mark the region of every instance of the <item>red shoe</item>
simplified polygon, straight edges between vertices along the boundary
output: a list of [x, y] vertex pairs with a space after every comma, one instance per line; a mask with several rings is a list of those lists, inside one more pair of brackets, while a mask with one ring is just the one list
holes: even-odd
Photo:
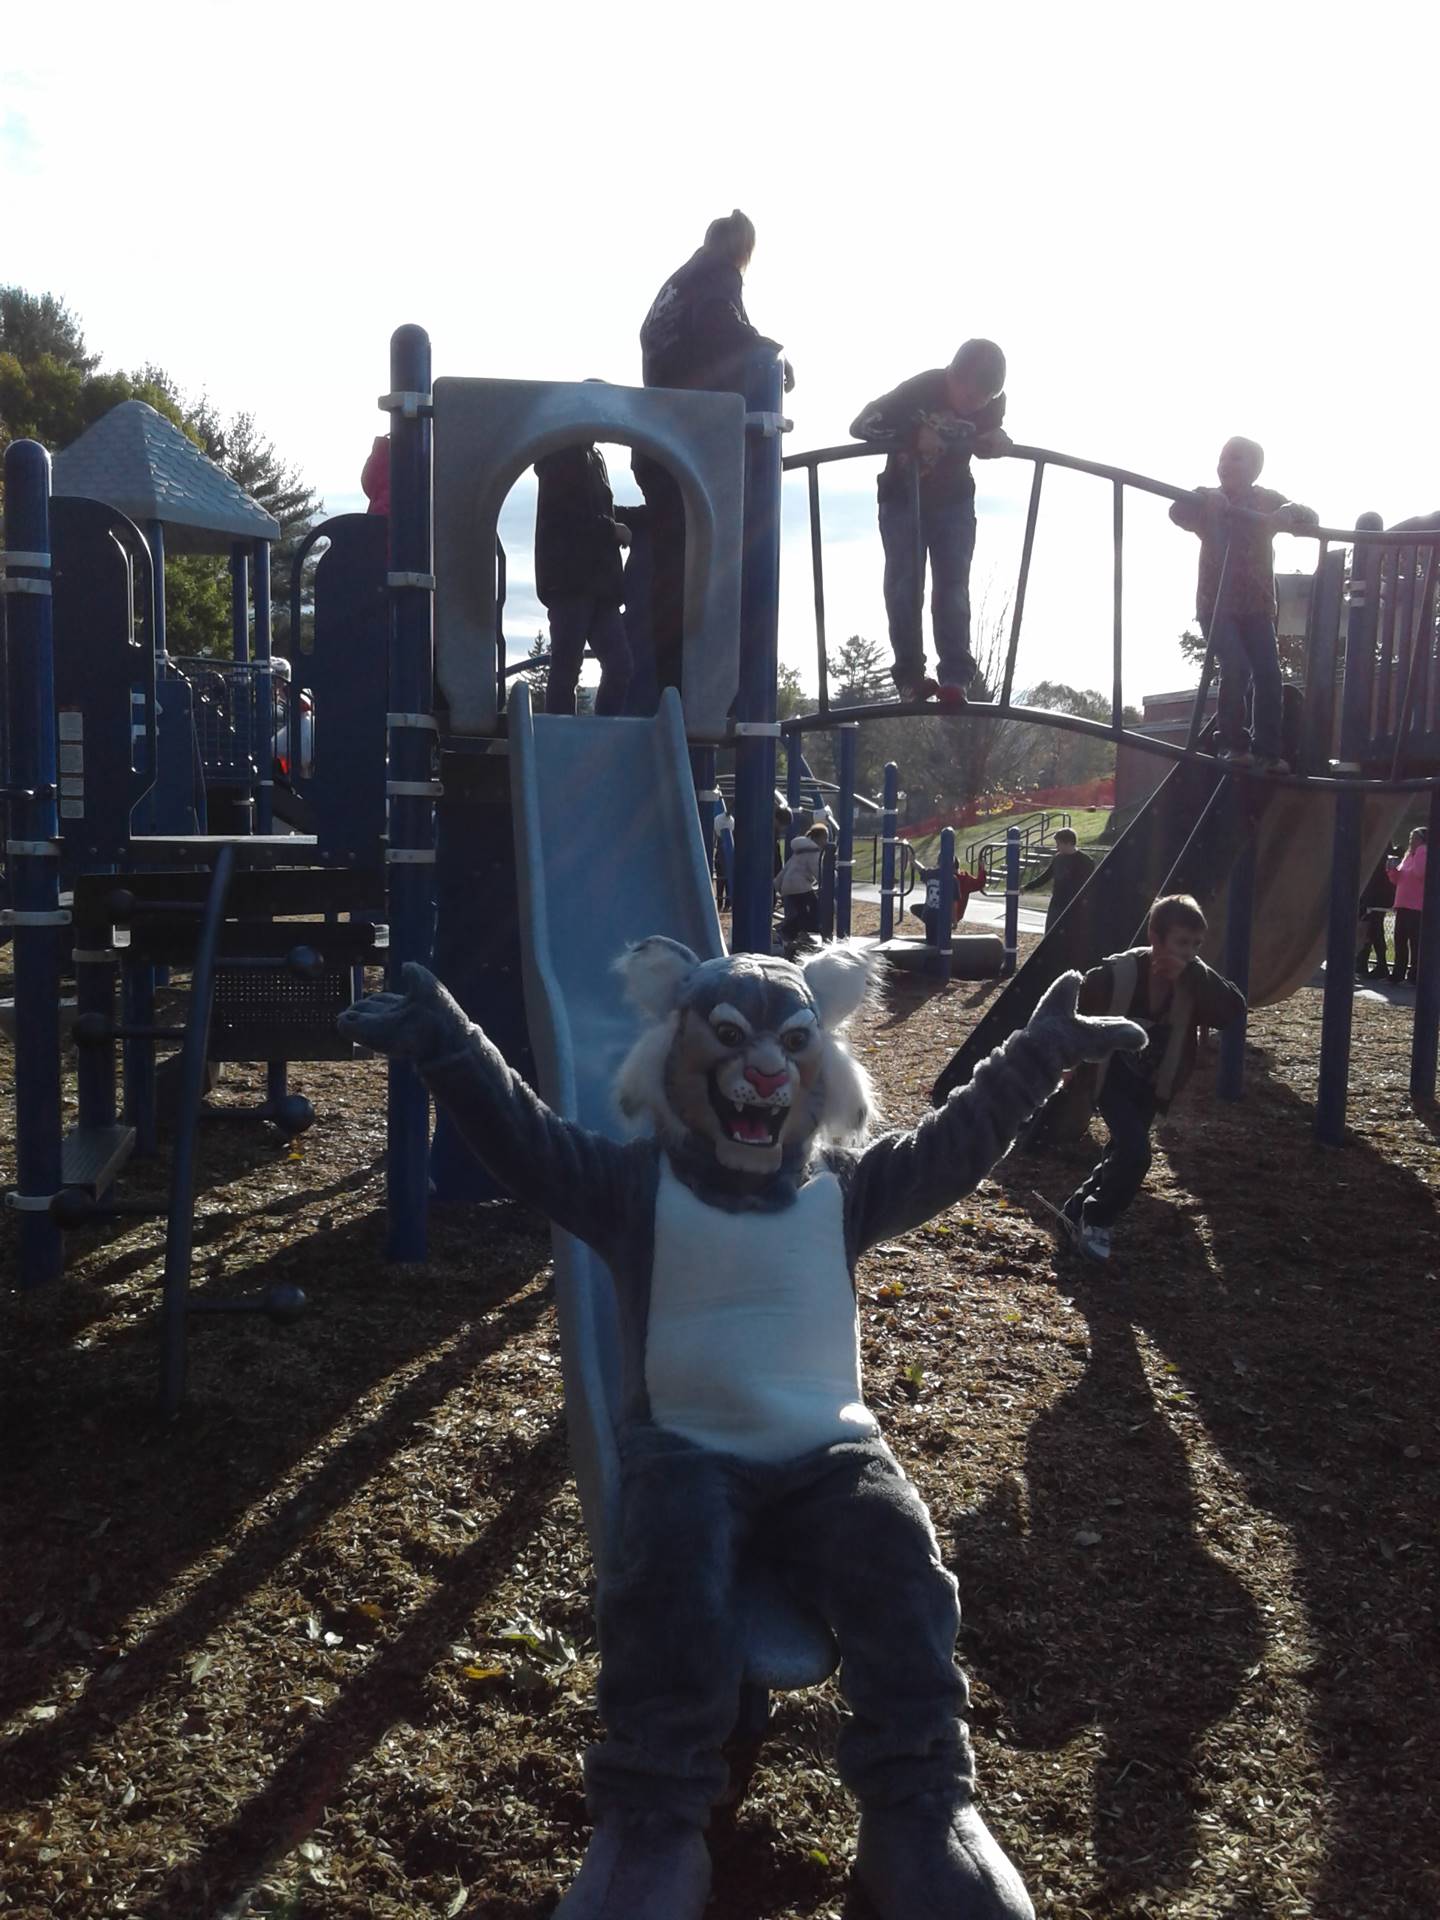
[[966, 688], [954, 683], [946, 683], [938, 685], [937, 696], [940, 706], [951, 709], [963, 709], [970, 704]]
[[923, 676], [919, 680], [896, 681], [897, 697], [902, 703], [911, 703], [918, 704], [941, 697], [942, 691], [937, 681], [928, 676]]

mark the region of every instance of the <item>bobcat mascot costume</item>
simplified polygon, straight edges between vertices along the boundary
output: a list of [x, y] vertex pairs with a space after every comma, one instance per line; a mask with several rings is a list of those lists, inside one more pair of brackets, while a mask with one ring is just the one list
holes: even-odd
[[837, 1769], [861, 1807], [856, 1873], [884, 1920], [1034, 1920], [1021, 1880], [975, 1810], [965, 1682], [952, 1658], [960, 1610], [924, 1504], [886, 1446], [861, 1394], [854, 1266], [866, 1249], [926, 1222], [976, 1185], [1073, 1064], [1144, 1044], [1143, 1030], [1125, 1021], [1076, 1016], [1077, 973], [1055, 982], [1030, 1020], [914, 1130], [863, 1141], [872, 1110], [868, 1080], [837, 1035], [867, 997], [870, 966], [855, 949], [832, 947], [800, 964], [751, 954], [707, 961], [659, 936], [634, 945], [618, 964], [646, 1026], [617, 1077], [618, 1107], [642, 1132], [624, 1145], [555, 1116], [424, 968], [405, 966], [402, 994], [377, 994], [341, 1017], [353, 1041], [411, 1060], [492, 1174], [511, 1192], [599, 1251], [615, 1277], [624, 1344], [619, 1564], [599, 1593], [600, 1708], [607, 1735], [585, 1758], [587, 1795], [597, 1829], [556, 1920], [701, 1920], [711, 1877], [704, 1828], [727, 1779], [721, 1750], [736, 1720], [743, 1656], [734, 1582], [740, 1547], [760, 1550], [835, 1634], [849, 1719], [837, 1746]]

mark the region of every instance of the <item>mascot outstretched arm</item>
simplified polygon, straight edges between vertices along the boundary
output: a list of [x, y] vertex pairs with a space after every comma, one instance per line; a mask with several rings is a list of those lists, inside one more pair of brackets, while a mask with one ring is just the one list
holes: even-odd
[[586, 1789], [597, 1829], [556, 1920], [701, 1920], [711, 1878], [704, 1829], [727, 1780], [721, 1749], [736, 1722], [744, 1657], [736, 1587], [741, 1551], [760, 1551], [835, 1634], [849, 1719], [837, 1742], [837, 1770], [861, 1806], [856, 1872], [883, 1920], [1034, 1920], [1021, 1880], [976, 1810], [965, 1679], [953, 1661], [960, 1608], [924, 1504], [886, 1446], [862, 1395], [854, 1265], [866, 1248], [927, 1221], [976, 1186], [1072, 1065], [1145, 1044], [1137, 1025], [1076, 1015], [1077, 973], [1055, 982], [1030, 1020], [913, 1130], [868, 1137], [874, 1114], [869, 1080], [840, 1037], [870, 991], [869, 964], [855, 948], [830, 947], [802, 964], [749, 954], [708, 961], [659, 936], [633, 946], [618, 964], [645, 1026], [617, 1078], [616, 1103], [635, 1135], [621, 1144], [554, 1115], [424, 968], [406, 966], [402, 994], [376, 994], [344, 1014], [340, 1026], [353, 1041], [412, 1061], [494, 1178], [602, 1255], [615, 1278], [622, 1330], [621, 1507], [617, 1564], [599, 1592], [600, 1708], [607, 1736], [585, 1756]]

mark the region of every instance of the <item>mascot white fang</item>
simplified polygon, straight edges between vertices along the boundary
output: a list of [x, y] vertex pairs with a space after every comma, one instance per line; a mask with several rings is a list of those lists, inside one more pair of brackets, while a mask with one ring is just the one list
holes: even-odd
[[1071, 1065], [1145, 1043], [1137, 1025], [1076, 1015], [1077, 973], [1054, 983], [1030, 1020], [913, 1130], [863, 1141], [873, 1108], [868, 1079], [838, 1036], [869, 992], [869, 966], [856, 950], [833, 946], [801, 964], [750, 954], [703, 962], [673, 940], [643, 940], [619, 961], [631, 999], [650, 1022], [618, 1073], [616, 1099], [639, 1136], [622, 1144], [556, 1117], [422, 967], [403, 969], [404, 992], [367, 998], [340, 1018], [355, 1042], [411, 1060], [496, 1180], [600, 1252], [615, 1279], [624, 1329], [620, 1551], [599, 1595], [600, 1707], [607, 1737], [585, 1756], [586, 1789], [597, 1829], [556, 1920], [701, 1920], [711, 1877], [704, 1828], [727, 1783], [722, 1748], [735, 1723], [744, 1665], [735, 1576], [741, 1550], [759, 1551], [835, 1636], [849, 1719], [837, 1742], [836, 1769], [861, 1806], [856, 1873], [883, 1920], [1034, 1920], [1022, 1881], [976, 1811], [965, 1680], [953, 1662], [959, 1603], [923, 1502], [888, 1450], [862, 1397], [854, 1267], [863, 1252], [934, 1217], [980, 1181]]

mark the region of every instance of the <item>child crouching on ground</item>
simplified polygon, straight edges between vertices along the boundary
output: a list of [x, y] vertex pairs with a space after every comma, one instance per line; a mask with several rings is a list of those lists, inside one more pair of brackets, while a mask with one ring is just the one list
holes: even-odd
[[1111, 1227], [1139, 1193], [1151, 1163], [1150, 1131], [1157, 1115], [1165, 1113], [1194, 1068], [1201, 1028], [1222, 1029], [1247, 1011], [1243, 993], [1198, 957], [1208, 923], [1196, 901], [1188, 895], [1171, 895], [1154, 902], [1148, 922], [1150, 945], [1111, 955], [1084, 975], [1078, 1003], [1081, 1012], [1124, 1017], [1144, 1028], [1148, 1039], [1143, 1051], [1114, 1056], [1097, 1067], [1096, 1105], [1110, 1133], [1103, 1158], [1061, 1209], [1085, 1254], [1100, 1261], [1111, 1257]]

